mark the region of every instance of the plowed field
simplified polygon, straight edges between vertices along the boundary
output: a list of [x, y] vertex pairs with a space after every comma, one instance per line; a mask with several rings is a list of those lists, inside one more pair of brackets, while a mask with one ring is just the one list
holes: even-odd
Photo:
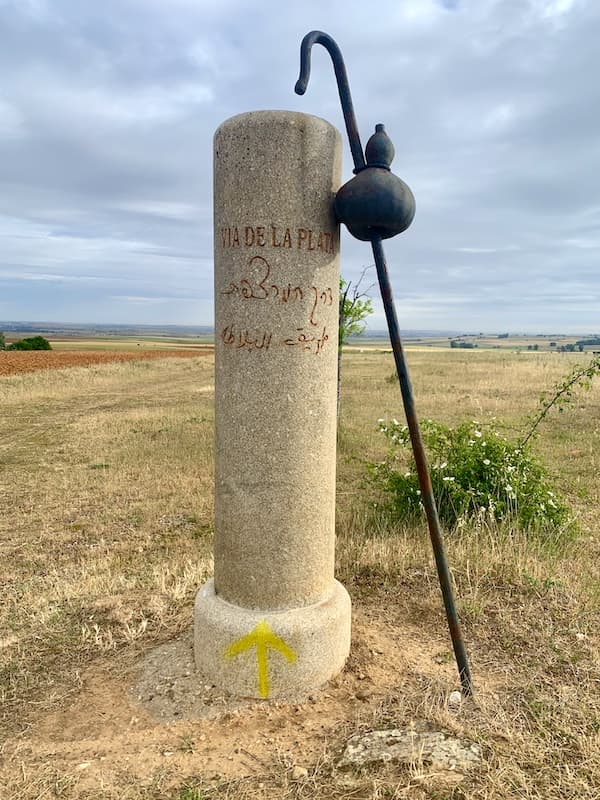
[[183, 358], [200, 357], [212, 354], [212, 348], [204, 349], [181, 349], [142, 351], [74, 351], [6, 351], [0, 352], [0, 377], [5, 376], [41, 370], [58, 369], [80, 366], [87, 366], [105, 363], [178, 357]]

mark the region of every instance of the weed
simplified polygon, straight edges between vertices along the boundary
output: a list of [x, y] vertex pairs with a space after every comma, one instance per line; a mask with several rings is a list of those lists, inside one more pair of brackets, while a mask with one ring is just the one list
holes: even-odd
[[[514, 444], [497, 432], [493, 423], [486, 427], [475, 421], [461, 424], [455, 428], [426, 419], [421, 425], [423, 438], [431, 460], [431, 479], [441, 521], [452, 530], [473, 522], [480, 524], [517, 521], [524, 529], [562, 529], [569, 519], [567, 507], [550, 485], [546, 470], [528, 450]], [[384, 509], [396, 520], [418, 519], [422, 512], [421, 492], [414, 462], [408, 455], [410, 440], [408, 428], [394, 419], [390, 422], [379, 420], [379, 429], [388, 440], [390, 447], [385, 460], [369, 465], [372, 482], [382, 496]]]
[[195, 787], [191, 786], [184, 786], [180, 791], [177, 797], [177, 800], [205, 800], [206, 796], [201, 790]]
[[552, 408], [556, 407], [560, 413], [574, 401], [574, 392], [578, 389], [590, 390], [593, 380], [600, 372], [600, 356], [596, 356], [587, 365], [576, 365], [567, 376], [556, 385], [550, 394], [543, 393], [540, 398], [540, 409], [534, 416], [529, 428], [520, 444], [521, 448], [525, 447], [536, 431], [540, 423], [545, 419]]
[[189, 733], [188, 733], [181, 736], [179, 744], [179, 750], [186, 753], [192, 754], [195, 752], [196, 744], [194, 737]]

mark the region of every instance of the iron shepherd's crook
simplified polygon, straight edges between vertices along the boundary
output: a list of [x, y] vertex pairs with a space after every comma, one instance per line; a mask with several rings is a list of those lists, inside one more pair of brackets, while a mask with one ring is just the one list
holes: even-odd
[[335, 203], [335, 210], [339, 221], [344, 223], [356, 238], [371, 242], [392, 347], [419, 480], [422, 500], [426, 515], [449, 628], [462, 688], [465, 695], [472, 695], [473, 687], [469, 664], [453, 594], [451, 577], [448, 565], [425, 452], [420, 431], [407, 364], [404, 355], [382, 241], [407, 229], [413, 219], [415, 207], [412, 193], [407, 185], [391, 172], [390, 165], [394, 155], [394, 148], [382, 124], [378, 124], [363, 153], [351, 97], [346, 69], [339, 47], [329, 35], [320, 31], [312, 31], [305, 36], [301, 44], [300, 75], [295, 87], [296, 94], [304, 95], [309, 82], [311, 49], [314, 44], [321, 44], [326, 48], [332, 59], [343, 113], [355, 167], [355, 176], [337, 192]]

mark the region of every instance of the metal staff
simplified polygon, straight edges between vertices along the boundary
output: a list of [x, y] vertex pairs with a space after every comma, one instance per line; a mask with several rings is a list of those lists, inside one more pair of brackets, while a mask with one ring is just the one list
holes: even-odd
[[334, 204], [338, 219], [346, 225], [352, 235], [361, 240], [371, 242], [392, 347], [419, 480], [422, 500], [426, 515], [451, 638], [462, 688], [465, 695], [472, 695], [473, 687], [468, 658], [454, 599], [451, 579], [425, 452], [420, 431], [408, 369], [404, 355], [382, 241], [403, 231], [411, 224], [415, 211], [414, 198], [410, 189], [401, 179], [391, 173], [390, 165], [394, 156], [394, 148], [382, 124], [378, 124], [366, 147], [364, 156], [354, 112], [345, 65], [338, 45], [328, 34], [313, 30], [305, 36], [301, 44], [300, 76], [295, 87], [296, 94], [305, 94], [310, 76], [310, 58], [312, 46], [317, 43], [325, 47], [332, 58], [341, 103], [355, 168], [355, 176], [337, 192]]

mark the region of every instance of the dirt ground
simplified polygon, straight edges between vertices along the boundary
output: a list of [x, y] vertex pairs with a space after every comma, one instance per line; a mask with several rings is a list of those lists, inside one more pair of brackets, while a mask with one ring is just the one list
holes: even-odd
[[[424, 632], [419, 626], [403, 623], [395, 610], [368, 605], [355, 610], [352, 651], [344, 672], [323, 689], [290, 702], [235, 701], [218, 693], [194, 672], [191, 631], [140, 656], [136, 662], [125, 664], [118, 657], [93, 666], [81, 675], [81, 689], [45, 716], [36, 715], [34, 723], [3, 745], [5, 763], [23, 762], [32, 777], [50, 767], [62, 776], [70, 775], [77, 797], [95, 797], [100, 789], [107, 792], [123, 785], [123, 775], [140, 786], [149, 785], [161, 771], [164, 780], [178, 786], [185, 775], [201, 779], [204, 785], [255, 777], [267, 775], [272, 767], [312, 771], [323, 763], [332, 764], [340, 756], [347, 738], [358, 730], [372, 729], [375, 720], [381, 720], [386, 704], [395, 696], [396, 711], [390, 710], [390, 728], [405, 716], [398, 698], [418, 693], [421, 685], [432, 681], [443, 688], [437, 701], [446, 721], [445, 728], [463, 732], [459, 717], [469, 715], [470, 701], [454, 712], [447, 708], [447, 692], [459, 688], [454, 665], [448, 658], [444, 630]], [[445, 782], [461, 776], [437, 776]]]
[[87, 366], [115, 362], [126, 362], [136, 360], [144, 360], [179, 357], [184, 358], [196, 358], [205, 355], [212, 355], [212, 348], [191, 350], [179, 349], [147, 351], [117, 351], [111, 350], [90, 352], [86, 351], [6, 351], [0, 352], [0, 377], [42, 370], [59, 369], [81, 366]]

